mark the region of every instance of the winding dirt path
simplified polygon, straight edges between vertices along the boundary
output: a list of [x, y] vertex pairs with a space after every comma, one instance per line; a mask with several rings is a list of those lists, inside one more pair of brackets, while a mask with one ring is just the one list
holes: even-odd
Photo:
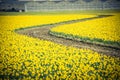
[[46, 40], [60, 44], [67, 46], [73, 46], [71, 47], [81, 48], [90, 49], [97, 52], [102, 53], [106, 55], [108, 55], [118, 57], [120, 58], [120, 48], [118, 48], [106, 46], [95, 44], [83, 42], [79, 42], [74, 40], [66, 39], [50, 35], [49, 32], [50, 29], [54, 27], [59, 25], [70, 24], [77, 22], [80, 22], [88, 20], [96, 19], [99, 18], [108, 17], [111, 15], [100, 15], [95, 17], [82, 19], [73, 20], [62, 22], [57, 23], [50, 25], [45, 25], [41, 27], [31, 28], [21, 30], [17, 30], [16, 33], [26, 35], [32, 37], [41, 39]]

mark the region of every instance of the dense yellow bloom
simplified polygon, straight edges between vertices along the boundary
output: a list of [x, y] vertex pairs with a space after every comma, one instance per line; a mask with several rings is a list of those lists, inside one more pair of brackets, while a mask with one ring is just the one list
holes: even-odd
[[82, 37], [88, 37], [92, 39], [96, 39], [94, 38], [98, 39], [96, 38], [101, 39], [107, 41], [116, 41], [120, 42], [120, 37], [119, 32], [120, 34], [120, 28], [119, 30], [120, 26], [120, 18], [119, 14], [113, 14], [115, 15], [110, 17], [98, 19], [85, 21], [86, 22], [81, 22], [72, 24], [68, 24], [60, 26], [58, 26], [52, 29], [51, 31], [57, 32], [61, 32], [67, 34], [73, 34], [74, 36], [76, 35]]
[[[4, 78], [5, 79], [17, 79], [30, 80], [34, 79], [38, 80], [49, 79], [47, 80], [58, 79], [68, 79], [70, 80], [75, 78], [78, 79], [97, 79], [97, 76], [101, 78], [102, 79], [107, 78], [106, 76], [108, 76], [108, 78], [117, 79], [119, 77], [120, 67], [119, 69], [120, 65], [119, 62], [120, 62], [119, 58], [115, 58], [99, 54], [90, 50], [82, 49], [78, 49], [71, 47], [66, 47], [62, 45], [55, 44], [55, 43], [43, 40], [41, 40], [21, 35], [15, 33], [14, 30], [20, 28], [24, 28], [30, 26], [46, 24], [54, 23], [62, 21], [66, 21], [69, 20], [82, 18], [91, 17], [90, 15], [60, 15], [30, 16], [18, 15], [20, 16], [0, 16], [1, 20], [0, 21], [0, 67], [0, 79]], [[102, 76], [100, 74], [105, 72], [109, 72], [108, 73]]]

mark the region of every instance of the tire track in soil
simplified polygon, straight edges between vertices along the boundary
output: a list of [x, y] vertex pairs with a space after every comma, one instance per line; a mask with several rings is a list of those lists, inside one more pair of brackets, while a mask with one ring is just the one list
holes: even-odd
[[49, 25], [50, 24], [46, 25], [42, 25], [44, 26], [33, 28], [35, 27], [31, 28], [25, 29], [15, 31], [16, 33], [29, 36], [31, 37], [38, 38], [44, 40], [50, 41], [55, 43], [60, 44], [67, 46], [70, 46], [78, 48], [90, 49], [96, 52], [111, 56], [118, 57], [120, 58], [120, 48], [106, 46], [97, 44], [90, 43], [79, 41], [72, 40], [59, 37], [55, 36], [49, 34], [49, 31], [50, 29], [59, 25], [70, 24], [78, 22], [82, 22], [84, 21], [96, 19], [101, 18], [112, 16], [113, 15], [98, 15], [98, 16], [90, 18], [81, 19], [66, 21], [53, 24]]

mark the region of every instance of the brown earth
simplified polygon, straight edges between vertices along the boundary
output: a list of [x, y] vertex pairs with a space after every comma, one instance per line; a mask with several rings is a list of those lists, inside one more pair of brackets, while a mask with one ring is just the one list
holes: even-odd
[[79, 41], [72, 40], [58, 37], [54, 36], [49, 34], [49, 30], [53, 27], [60, 25], [69, 24], [73, 23], [78, 22], [89, 20], [95, 19], [98, 18], [109, 17], [105, 15], [102, 15], [98, 16], [91, 18], [82, 19], [74, 20], [63, 22], [57, 23], [50, 25], [42, 25], [44, 26], [33, 28], [35, 27], [21, 30], [18, 30], [15, 32], [21, 34], [26, 35], [31, 37], [38, 38], [44, 40], [46, 40], [60, 44], [67, 46], [70, 46], [78, 48], [90, 49], [99, 53], [105, 54], [106, 55], [118, 57], [120, 58], [120, 48], [106, 46], [97, 44], [90, 43]]

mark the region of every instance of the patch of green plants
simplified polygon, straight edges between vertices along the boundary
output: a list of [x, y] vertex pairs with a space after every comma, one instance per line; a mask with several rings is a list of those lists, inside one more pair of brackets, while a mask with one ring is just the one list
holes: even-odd
[[88, 37], [84, 37], [76, 35], [71, 34], [67, 34], [60, 32], [49, 31], [49, 34], [57, 37], [61, 37], [67, 39], [71, 39], [72, 40], [85, 42], [90, 43], [102, 45], [111, 47], [120, 48], [120, 42], [119, 42], [113, 41], [115, 42], [111, 41], [106, 41], [101, 39], [95, 38], [92, 39]]

